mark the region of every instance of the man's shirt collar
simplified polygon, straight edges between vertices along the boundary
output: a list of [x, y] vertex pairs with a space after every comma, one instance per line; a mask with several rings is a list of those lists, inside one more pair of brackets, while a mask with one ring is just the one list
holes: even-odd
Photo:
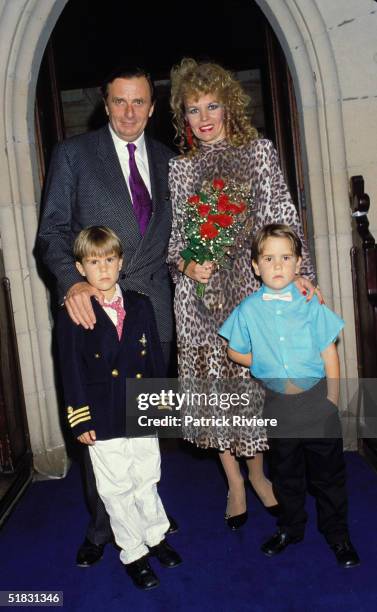
[[[142, 133], [133, 143], [136, 147], [136, 151], [139, 156], [144, 159], [147, 155], [146, 151], [145, 136], [143, 131]], [[121, 139], [115, 132], [110, 123], [109, 124], [109, 130], [114, 142], [114, 144], [117, 150], [123, 150], [121, 151], [127, 150], [128, 141]]]

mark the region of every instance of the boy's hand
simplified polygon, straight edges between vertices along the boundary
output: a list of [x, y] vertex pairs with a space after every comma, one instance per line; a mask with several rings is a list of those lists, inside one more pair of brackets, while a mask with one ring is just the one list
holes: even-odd
[[299, 276], [295, 281], [296, 286], [302, 295], [307, 295], [306, 301], [308, 302], [313, 298], [314, 294], [316, 294], [320, 303], [320, 304], [324, 304], [324, 300], [322, 295], [318, 286], [316, 288], [310, 280]]
[[338, 408], [338, 404], [337, 406], [338, 401], [336, 396], [334, 395], [327, 395], [327, 399]]
[[339, 393], [339, 386], [340, 370], [339, 359], [335, 343], [332, 343], [321, 352], [321, 356], [324, 362], [325, 370], [327, 381], [327, 397], [333, 404], [338, 405]]
[[86, 282], [77, 282], [68, 291], [65, 300], [65, 306], [70, 317], [75, 324], [81, 325], [86, 329], [93, 329], [96, 322], [96, 319], [91, 302], [90, 298], [93, 294], [102, 306], [103, 305], [104, 299], [103, 294], [97, 289], [93, 287]]
[[84, 433], [77, 437], [78, 441], [79, 441], [84, 444], [89, 445], [94, 445], [96, 440], [96, 435], [94, 430], [90, 430], [90, 431]]
[[338, 378], [327, 378], [327, 399], [333, 403], [336, 407], [338, 407], [339, 397], [339, 389], [340, 385], [339, 380]]

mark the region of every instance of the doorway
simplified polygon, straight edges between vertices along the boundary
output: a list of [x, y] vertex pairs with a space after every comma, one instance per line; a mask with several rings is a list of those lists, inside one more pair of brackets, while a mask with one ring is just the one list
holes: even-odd
[[[309, 242], [312, 224], [307, 209], [296, 102], [292, 81], [283, 51], [267, 19], [254, 1], [231, 0], [217, 5], [215, 11], [211, 4], [195, 0], [184, 11], [173, 1], [149, 7], [144, 20], [140, 26], [142, 12], [139, 6], [128, 5], [120, 9], [118, 0], [108, 0], [106, 4], [97, 0], [69, 0], [60, 16], [52, 33], [43, 60], [38, 82], [36, 120], [42, 182], [47, 167], [53, 141], [78, 134], [103, 125], [107, 121], [99, 90], [100, 83], [115, 66], [129, 63], [143, 66], [151, 73], [156, 85], [156, 108], [148, 129], [151, 135], [174, 149], [174, 135], [169, 105], [170, 82], [169, 77], [171, 66], [187, 55], [198, 60], [216, 61], [234, 72], [250, 96], [252, 121], [262, 137], [270, 138], [277, 147], [283, 172]], [[133, 24], [128, 29], [125, 23]]]

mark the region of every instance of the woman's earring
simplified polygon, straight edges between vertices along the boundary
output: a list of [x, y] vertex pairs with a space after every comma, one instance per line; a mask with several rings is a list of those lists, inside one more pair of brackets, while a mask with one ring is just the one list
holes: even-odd
[[187, 124], [186, 122], [186, 126], [185, 128], [187, 144], [188, 144], [189, 148], [192, 148], [193, 142], [193, 135], [191, 127], [188, 122]]

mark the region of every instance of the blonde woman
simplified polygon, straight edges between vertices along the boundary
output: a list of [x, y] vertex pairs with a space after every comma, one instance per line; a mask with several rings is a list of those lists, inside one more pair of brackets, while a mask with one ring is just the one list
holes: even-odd
[[[176, 286], [175, 299], [179, 372], [180, 377], [192, 379], [249, 379], [249, 371], [228, 360], [225, 342], [217, 334], [218, 329], [234, 308], [243, 298], [259, 288], [259, 282], [252, 272], [251, 261], [251, 239], [255, 232], [266, 223], [287, 223], [303, 238], [300, 221], [283, 178], [274, 146], [269, 140], [259, 139], [257, 131], [250, 122], [248, 114], [249, 99], [238, 82], [229, 71], [214, 63], [197, 63], [194, 59], [186, 58], [171, 71], [171, 104], [181, 155], [170, 161], [169, 181], [173, 207], [173, 227], [169, 247], [168, 260]], [[188, 245], [184, 226], [187, 201], [205, 182], [218, 177], [231, 181], [248, 191], [252, 204], [250, 213], [251, 223], [245, 223], [237, 238], [232, 269], [216, 268], [211, 261], [206, 261], [201, 265], [195, 261], [185, 262], [179, 253]], [[200, 438], [194, 432], [186, 431], [186, 438], [200, 446], [217, 448], [228, 482], [228, 497], [225, 519], [232, 530], [240, 528], [247, 520], [245, 484], [237, 458], [246, 458], [249, 480], [262, 503], [271, 513], [277, 513], [278, 509], [270, 481], [265, 477], [263, 469], [263, 451], [268, 449], [265, 430], [255, 428], [241, 428], [236, 431], [218, 427]], [[315, 289], [309, 279], [314, 279], [314, 269], [304, 242], [302, 273], [306, 278], [300, 280], [302, 291]], [[253, 388], [254, 413], [260, 414], [264, 399], [263, 391], [255, 384]], [[204, 299], [198, 299], [195, 288], [198, 282], [206, 284]]]

